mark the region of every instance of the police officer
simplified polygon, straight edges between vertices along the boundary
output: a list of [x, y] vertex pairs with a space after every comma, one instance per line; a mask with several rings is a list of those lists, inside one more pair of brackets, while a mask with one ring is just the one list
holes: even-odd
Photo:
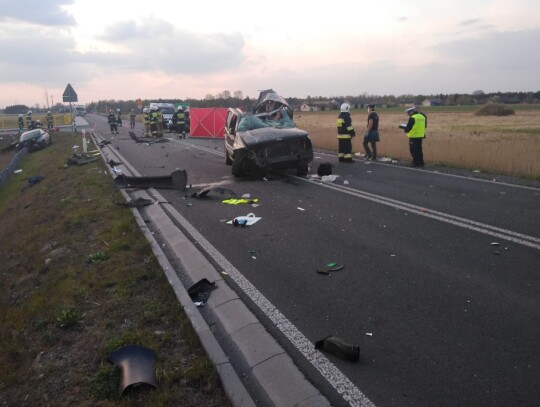
[[347, 103], [343, 103], [340, 109], [341, 111], [337, 119], [338, 147], [338, 161], [350, 163], [354, 162], [352, 155], [352, 138], [356, 136], [355, 132], [350, 114], [350, 105]]
[[143, 110], [143, 116], [144, 132], [144, 136], [146, 137], [150, 137], [150, 112], [148, 108], [146, 106]]
[[409, 117], [408, 121], [405, 127], [403, 128], [409, 139], [409, 147], [412, 158], [411, 167], [423, 167], [424, 165], [422, 142], [425, 137], [426, 121], [426, 116], [418, 112], [418, 110], [414, 107], [406, 109], [406, 112]]
[[117, 126], [118, 124], [117, 122], [117, 118], [112, 109], [111, 109], [107, 118], [107, 120], [110, 126], [111, 132], [111, 134], [118, 134], [118, 130]]
[[47, 122], [47, 126], [49, 131], [53, 130], [54, 118], [51, 111], [48, 111], [47, 114], [47, 118], [46, 116]]
[[136, 114], [134, 110], [135, 109], [131, 109], [129, 114], [130, 122], [130, 129], [134, 129], [135, 128], [135, 124]]

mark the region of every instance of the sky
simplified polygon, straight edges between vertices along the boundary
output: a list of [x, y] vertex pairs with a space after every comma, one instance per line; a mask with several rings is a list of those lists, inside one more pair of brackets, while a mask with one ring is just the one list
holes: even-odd
[[80, 103], [114, 100], [203, 98], [227, 91], [255, 98], [261, 90], [271, 88], [284, 97], [383, 95], [432, 95], [454, 93], [540, 91], [540, 8], [535, 0], [455, 0], [442, 2], [430, 0], [327, 1], [279, 0], [260, 2], [239, 0], [232, 2], [209, 0], [196, 1], [172, 0], [0, 0], [0, 108], [16, 104], [45, 107], [62, 101], [62, 95], [69, 82], [75, 90]]

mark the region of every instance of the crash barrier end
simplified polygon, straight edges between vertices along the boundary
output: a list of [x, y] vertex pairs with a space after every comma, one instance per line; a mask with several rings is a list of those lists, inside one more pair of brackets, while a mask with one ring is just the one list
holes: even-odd
[[15, 171], [19, 165], [20, 161], [28, 154], [28, 149], [25, 147], [19, 151], [12, 160], [5, 168], [0, 171], [0, 186], [1, 186], [8, 181], [10, 177]]

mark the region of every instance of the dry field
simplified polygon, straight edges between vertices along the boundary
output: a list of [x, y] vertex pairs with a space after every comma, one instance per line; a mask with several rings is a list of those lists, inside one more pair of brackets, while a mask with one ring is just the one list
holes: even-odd
[[[433, 108], [424, 110], [428, 117], [427, 137], [424, 142], [424, 155], [427, 164], [479, 170], [486, 172], [536, 179], [540, 179], [540, 109], [517, 110], [515, 115], [503, 117], [489, 116], [476, 116], [473, 111], [456, 112], [437, 110]], [[398, 128], [399, 124], [408, 121], [403, 109], [379, 109], [381, 141], [378, 143], [379, 157], [388, 157], [401, 161], [410, 161], [407, 138], [403, 131]], [[313, 142], [317, 148], [332, 150], [337, 150], [336, 124], [337, 110], [328, 112], [299, 112], [295, 114], [295, 121], [299, 127], [309, 132]], [[363, 110], [355, 110], [351, 112], [357, 136], [353, 141], [353, 151], [363, 153], [362, 140], [363, 130], [366, 126], [367, 112]]]

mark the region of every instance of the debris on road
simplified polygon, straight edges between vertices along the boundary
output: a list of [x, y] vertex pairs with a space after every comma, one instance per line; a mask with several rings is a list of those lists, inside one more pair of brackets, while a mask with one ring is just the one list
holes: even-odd
[[130, 208], [136, 207], [139, 208], [150, 205], [154, 203], [154, 201], [149, 199], [138, 197], [137, 199], [128, 201], [126, 202], [119, 202], [115, 201], [114, 203], [118, 205]]
[[[187, 289], [188, 293], [191, 299], [193, 300], [196, 306], [201, 306], [207, 301], [212, 291], [217, 288], [216, 284], [215, 282], [211, 282], [207, 279], [203, 278]], [[202, 303], [198, 305], [195, 303]]]
[[218, 193], [222, 195], [236, 196], [237, 194], [233, 191], [229, 189], [224, 188], [215, 186], [211, 186], [203, 189], [197, 192], [193, 192], [191, 195], [192, 198], [196, 198], [198, 199], [204, 197], [210, 192], [214, 192]]
[[168, 176], [144, 176], [140, 177], [120, 175], [114, 179], [115, 185], [121, 188], [153, 188], [172, 189], [185, 190], [187, 183], [187, 174], [186, 170], [175, 170]]
[[250, 213], [244, 216], [239, 216], [225, 223], [230, 224], [234, 226], [250, 226], [252, 225], [261, 219], [263, 218], [259, 217], [256, 217], [254, 213]]
[[359, 360], [360, 346], [351, 344], [344, 341], [338, 337], [331, 335], [315, 343], [315, 349], [324, 351], [335, 355], [343, 359], [355, 362]]

